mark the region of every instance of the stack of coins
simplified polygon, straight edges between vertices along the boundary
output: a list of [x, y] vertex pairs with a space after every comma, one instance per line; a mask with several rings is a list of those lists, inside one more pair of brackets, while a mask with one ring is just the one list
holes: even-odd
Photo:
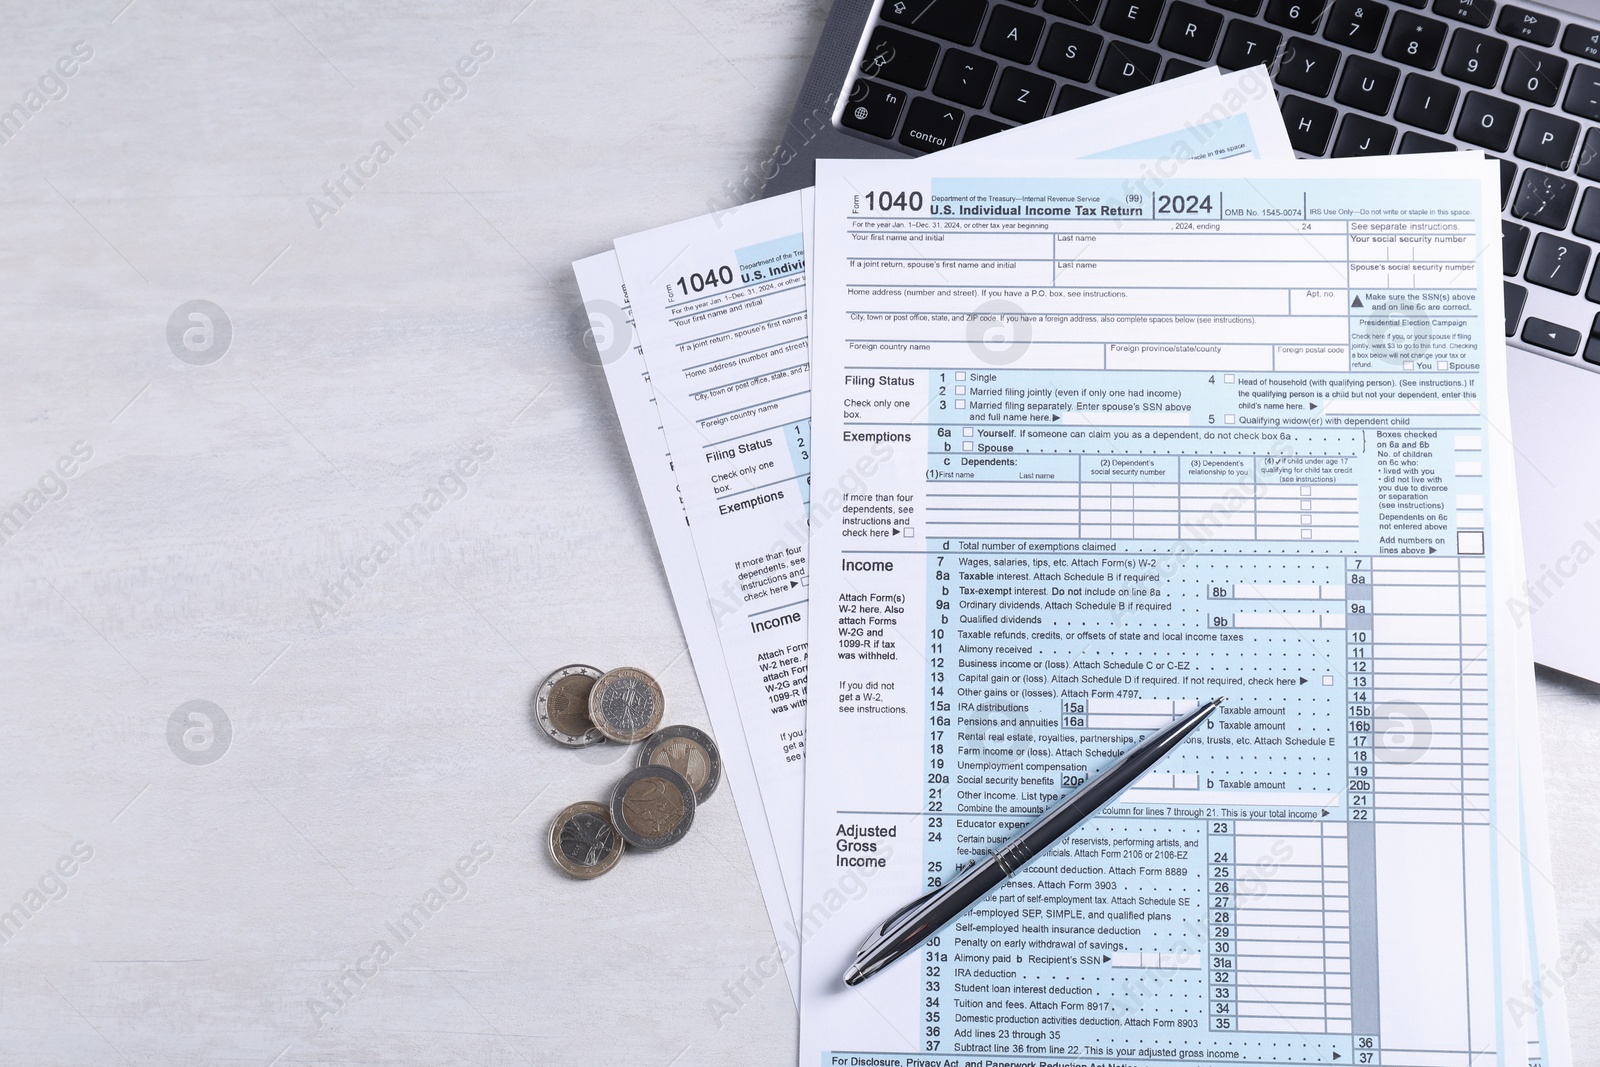
[[664, 694], [655, 679], [642, 670], [625, 666], [606, 672], [582, 663], [559, 668], [544, 681], [535, 700], [535, 715], [541, 727], [555, 742], [572, 748], [604, 743], [631, 744], [642, 741], [636, 764], [613, 788], [608, 803], [581, 801], [561, 810], [548, 829], [547, 844], [552, 859], [565, 873], [580, 879], [596, 878], [615, 867], [627, 846], [647, 850], [662, 849], [681, 840], [692, 826], [697, 808], [712, 795], [720, 781], [721, 762], [716, 744], [706, 732], [684, 724], [660, 728], [665, 709]]

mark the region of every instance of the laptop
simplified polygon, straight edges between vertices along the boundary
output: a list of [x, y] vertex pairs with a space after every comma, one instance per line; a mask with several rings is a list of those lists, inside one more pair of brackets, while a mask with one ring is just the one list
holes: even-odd
[[938, 150], [1216, 64], [1227, 71], [1265, 63], [1272, 72], [1291, 141], [1302, 158], [1479, 149], [1500, 160], [1507, 351], [1529, 586], [1509, 597], [1512, 617], [1532, 630], [1536, 660], [1559, 670], [1600, 681], [1600, 635], [1591, 635], [1600, 602], [1600, 478], [1591, 459], [1591, 425], [1600, 424], [1600, 0], [1555, 4], [1485, 0], [835, 0], [780, 146], [762, 173], [765, 195], [813, 184], [815, 158], [908, 156]]

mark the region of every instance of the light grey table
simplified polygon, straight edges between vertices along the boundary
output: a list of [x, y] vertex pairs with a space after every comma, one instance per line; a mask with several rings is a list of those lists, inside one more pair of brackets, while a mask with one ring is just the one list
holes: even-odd
[[[570, 661], [647, 667], [663, 680], [673, 722], [706, 720], [600, 371], [583, 359], [571, 260], [606, 248], [610, 238], [724, 205], [781, 128], [824, 8], [769, 0], [520, 0], [410, 4], [397, 13], [340, 4], [77, 1], [3, 9], [0, 120], [0, 515], [0, 595], [0, 1064], [781, 1064], [794, 1055], [795, 1017], [782, 979], [751, 983], [748, 969], [773, 943], [730, 798], [715, 797], [683, 844], [583, 884], [559, 876], [542, 854], [545, 824], [568, 801], [601, 796], [621, 769], [616, 750], [558, 750], [530, 725], [529, 696], [547, 670]], [[1600, 689], [1541, 677], [1555, 861], [1580, 1063], [1600, 1062], [1600, 916], [1594, 824], [1600, 813]]]

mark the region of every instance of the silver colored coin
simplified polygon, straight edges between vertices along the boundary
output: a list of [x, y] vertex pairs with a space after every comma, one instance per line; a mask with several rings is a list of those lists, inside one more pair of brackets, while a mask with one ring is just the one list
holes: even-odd
[[548, 834], [548, 848], [553, 860], [568, 874], [575, 878], [589, 879], [601, 876], [617, 864], [624, 850], [624, 843], [611, 820], [605, 805], [590, 800], [570, 805], [557, 815], [551, 824]]
[[595, 682], [589, 694], [589, 714], [596, 728], [608, 739], [623, 743], [632, 743], [643, 739], [658, 727], [664, 714], [664, 695], [659, 685], [649, 674], [636, 668], [622, 667], [609, 671]]
[[696, 808], [695, 793], [687, 779], [669, 767], [651, 765], [635, 768], [626, 773], [613, 789], [609, 805], [612, 823], [629, 845], [648, 850], [664, 848], [682, 839], [692, 825]]
[[556, 669], [542, 685], [535, 699], [535, 714], [540, 725], [553, 740], [570, 747], [583, 747], [605, 742], [606, 737], [595, 725], [589, 716], [589, 700], [594, 685], [604, 675], [598, 668], [582, 664], [573, 664]]
[[702, 804], [714, 793], [719, 783], [722, 763], [716, 743], [708, 734], [692, 726], [675, 725], [662, 728], [649, 736], [641, 747], [637, 765], [641, 767], [652, 765], [669, 767], [683, 776], [691, 784], [697, 804]]

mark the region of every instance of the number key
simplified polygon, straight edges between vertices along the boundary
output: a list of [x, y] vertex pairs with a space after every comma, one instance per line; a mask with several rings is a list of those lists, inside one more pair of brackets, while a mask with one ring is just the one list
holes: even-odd
[[1326, 0], [1268, 0], [1265, 17], [1268, 21], [1299, 32], [1314, 33], [1326, 5]]
[[1386, 58], [1424, 69], [1432, 69], [1438, 60], [1448, 29], [1446, 23], [1416, 15], [1398, 14], [1391, 26], [1383, 51]]
[[1449, 77], [1484, 88], [1494, 88], [1509, 47], [1505, 42], [1496, 38], [1466, 30], [1459, 30], [1453, 37], [1443, 65], [1443, 73]]
[[1323, 36], [1329, 41], [1371, 53], [1377, 48], [1389, 9], [1386, 5], [1375, 0], [1337, 0], [1332, 7]]
[[1502, 89], [1508, 95], [1528, 100], [1546, 107], [1555, 105], [1568, 65], [1566, 60], [1519, 45], [1513, 51]]

